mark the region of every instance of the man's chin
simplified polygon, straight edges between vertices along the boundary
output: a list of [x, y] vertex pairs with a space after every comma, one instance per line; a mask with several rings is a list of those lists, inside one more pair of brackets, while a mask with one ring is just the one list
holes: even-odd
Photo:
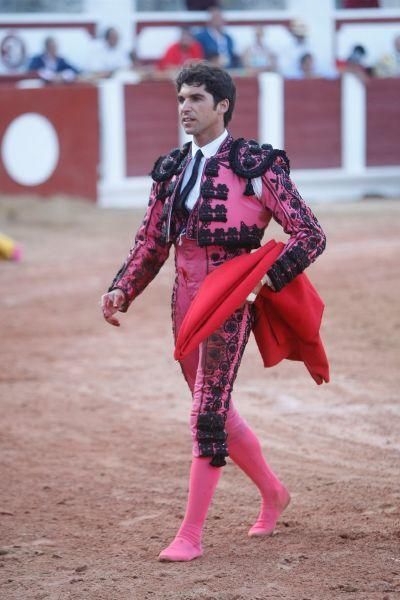
[[196, 131], [195, 127], [190, 125], [185, 125], [187, 126], [183, 126], [183, 128], [186, 134], [189, 135], [195, 135]]

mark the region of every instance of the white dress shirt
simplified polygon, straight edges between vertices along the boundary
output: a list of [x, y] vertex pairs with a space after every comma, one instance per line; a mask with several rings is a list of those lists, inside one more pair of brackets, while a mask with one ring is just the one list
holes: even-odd
[[[202, 152], [203, 156], [200, 162], [199, 170], [197, 179], [186, 200], [185, 206], [189, 211], [192, 210], [200, 194], [200, 188], [202, 176], [206, 159], [210, 158], [215, 155], [228, 134], [226, 128], [223, 133], [218, 137], [201, 148], [192, 140], [191, 153], [191, 160], [186, 169], [183, 178], [181, 188], [183, 190], [189, 180], [193, 170], [194, 162], [194, 158], [199, 148]], [[262, 191], [261, 178], [256, 178], [252, 180], [255, 193], [258, 198], [260, 198]]]
[[103, 41], [97, 40], [93, 45], [91, 54], [89, 58], [87, 67], [88, 71], [96, 73], [101, 72], [114, 72], [120, 69], [125, 69], [129, 67], [129, 62], [128, 53], [123, 50], [119, 45], [115, 47], [111, 47]]

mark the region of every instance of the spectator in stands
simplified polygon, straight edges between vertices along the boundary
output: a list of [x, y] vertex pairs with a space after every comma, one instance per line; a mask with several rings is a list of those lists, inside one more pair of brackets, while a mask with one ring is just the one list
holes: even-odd
[[190, 27], [182, 27], [179, 41], [171, 45], [159, 62], [158, 66], [160, 70], [175, 69], [183, 66], [187, 62], [193, 62], [197, 60], [202, 60], [204, 56], [203, 50], [201, 45], [193, 36], [189, 28]]
[[308, 53], [311, 53], [308, 41], [308, 26], [302, 21], [297, 19], [290, 22], [289, 30], [290, 36], [289, 40], [283, 48], [279, 52], [279, 69], [285, 77], [294, 77], [299, 71], [299, 65], [301, 57]]
[[319, 78], [332, 79], [337, 77], [338, 73], [334, 70], [326, 70], [322, 72], [317, 69], [315, 58], [313, 54], [309, 52], [307, 52], [299, 58], [297, 69], [292, 71], [288, 78], [293, 79], [306, 79]]
[[128, 54], [128, 56], [130, 64], [130, 68], [134, 70], [138, 70], [143, 67], [142, 66], [142, 65], [135, 49], [132, 49]]
[[300, 58], [299, 65], [301, 78], [305, 79], [317, 77], [318, 76], [316, 72], [315, 65], [314, 56], [310, 53], [306, 53]]
[[351, 52], [346, 61], [348, 65], [360, 65], [362, 66], [367, 53], [365, 47], [361, 45], [358, 45], [354, 46]]
[[195, 37], [201, 45], [203, 49], [204, 55], [207, 60], [212, 56], [219, 55], [219, 66], [229, 69], [240, 66], [240, 61], [234, 50], [234, 43], [231, 37], [224, 29], [224, 20], [221, 10], [217, 7], [209, 8], [209, 21], [207, 26], [202, 29]]
[[244, 67], [257, 71], [277, 71], [277, 56], [269, 49], [265, 43], [265, 32], [263, 26], [258, 26], [255, 30], [255, 39], [253, 44], [246, 49], [242, 56], [242, 63]]
[[76, 79], [77, 75], [79, 74], [79, 70], [68, 62], [62, 57], [57, 54], [58, 50], [56, 40], [52, 37], [46, 37], [44, 44], [44, 51], [42, 54], [32, 57], [28, 65], [28, 71], [33, 71], [37, 73], [41, 79], [48, 83], [70, 82]]
[[130, 62], [128, 53], [123, 50], [120, 45], [120, 39], [118, 31], [113, 27], [107, 28], [101, 41], [96, 43], [89, 61], [88, 70], [100, 77], [110, 77], [117, 71], [121, 69], [126, 69], [130, 67]]
[[367, 52], [364, 46], [358, 44], [354, 46], [348, 58], [344, 61], [337, 61], [337, 66], [339, 71], [352, 73], [357, 76], [366, 83], [372, 74], [372, 68], [365, 65], [366, 61]]
[[397, 35], [394, 40], [394, 45], [393, 52], [385, 55], [381, 57], [374, 69], [374, 74], [379, 77], [400, 77], [400, 35]]
[[127, 70], [123, 69], [119, 70], [116, 76], [117, 78], [120, 73], [124, 79], [127, 75], [127, 80], [131, 82], [153, 79], [155, 73], [154, 64], [146, 64], [142, 62], [139, 58], [135, 49], [133, 47], [128, 53], [129, 65]]
[[295, 70], [291, 73], [289, 78], [298, 79], [305, 79], [314, 78], [319, 76], [316, 72], [314, 57], [311, 53], [308, 52], [300, 57], [298, 64], [297, 70]]
[[207, 10], [212, 7], [219, 7], [219, 1], [217, 0], [186, 0], [186, 6], [188, 10], [197, 11], [203, 10]]

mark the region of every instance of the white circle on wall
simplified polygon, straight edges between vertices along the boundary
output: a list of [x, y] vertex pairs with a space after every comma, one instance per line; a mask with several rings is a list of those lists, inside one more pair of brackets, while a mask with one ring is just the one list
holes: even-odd
[[37, 113], [26, 113], [17, 117], [9, 124], [4, 135], [1, 150], [3, 163], [10, 177], [19, 184], [30, 186], [38, 185], [46, 181], [51, 176], [55, 169], [59, 158], [59, 140], [55, 129], [47, 118]]

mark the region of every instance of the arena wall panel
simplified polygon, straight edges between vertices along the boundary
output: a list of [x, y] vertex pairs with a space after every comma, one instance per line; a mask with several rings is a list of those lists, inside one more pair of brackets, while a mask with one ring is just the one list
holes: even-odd
[[[175, 88], [173, 83], [169, 81], [159, 81], [125, 85], [124, 92], [126, 132], [126, 173], [128, 177], [147, 175], [158, 155], [168, 152], [171, 148], [179, 146], [179, 133], [178, 114]], [[234, 136], [238, 136], [258, 138], [258, 82], [256, 78], [239, 78], [235, 80], [237, 88], [238, 100], [232, 122], [228, 127]]]
[[237, 95], [235, 109], [232, 121], [228, 126], [230, 131], [234, 137], [241, 137], [258, 139], [259, 135], [258, 110], [259, 94], [259, 86], [257, 78], [253, 77], [245, 77], [240, 78], [235, 78], [235, 83], [237, 91]]
[[366, 118], [367, 122], [366, 135], [366, 160], [367, 166], [375, 166], [400, 165], [400, 78], [388, 78], [386, 79], [371, 79], [366, 87]]
[[338, 78], [333, 80], [321, 79], [313, 79], [311, 80], [285, 80], [284, 85], [285, 106], [284, 111], [284, 146], [291, 160], [293, 168], [299, 169], [336, 168], [341, 167], [341, 82]]
[[169, 81], [151, 82], [150, 81], [132, 85], [125, 85], [124, 91], [126, 138], [126, 173], [128, 177], [148, 174], [158, 156], [167, 152], [172, 148], [179, 146], [178, 122], [176, 94], [173, 82]]
[[[97, 197], [97, 188], [99, 152], [98, 92], [95, 87], [87, 85], [73, 85], [34, 89], [2, 88], [0, 96], [0, 140], [2, 140], [2, 150], [0, 164], [0, 193], [30, 193], [46, 196], [57, 194], [63, 194], [85, 198], [96, 201]], [[7, 157], [4, 140], [11, 124], [24, 115], [34, 115], [47, 122], [55, 133], [56, 144], [58, 148], [54, 168], [47, 179], [36, 185], [24, 185], [11, 175], [7, 166], [8, 160], [17, 164], [18, 158], [23, 166], [22, 157]], [[54, 150], [38, 145], [36, 149], [40, 160], [40, 152], [43, 156]], [[28, 138], [27, 143], [32, 141]]]

